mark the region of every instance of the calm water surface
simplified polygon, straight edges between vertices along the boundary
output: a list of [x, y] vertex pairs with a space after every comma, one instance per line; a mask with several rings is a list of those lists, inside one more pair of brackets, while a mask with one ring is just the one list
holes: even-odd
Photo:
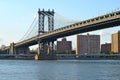
[[43, 61], [25, 60], [0, 60], [0, 80], [120, 80], [120, 61], [118, 60], [63, 60], [47, 61]]

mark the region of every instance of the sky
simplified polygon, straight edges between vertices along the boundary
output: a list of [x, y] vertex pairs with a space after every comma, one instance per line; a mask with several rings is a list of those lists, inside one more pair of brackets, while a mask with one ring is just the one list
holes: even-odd
[[[1, 0], [0, 3], [0, 45], [8, 45], [13, 42], [17, 42], [21, 39], [28, 29], [32, 22], [34, 18], [34, 15], [37, 14], [38, 8], [47, 10], [50, 9], [54, 9], [55, 12], [58, 13], [63, 16], [70, 19], [76, 20], [80, 20], [80, 21], [84, 20], [101, 15], [115, 11], [115, 10], [120, 8], [120, 0]], [[120, 30], [119, 25], [118, 27], [110, 28], [96, 31], [92, 32], [89, 33], [92, 34], [97, 34], [101, 35], [101, 43], [110, 42], [111, 42], [111, 34]], [[66, 38], [70, 41], [72, 41], [73, 48], [75, 48], [75, 40], [76, 36], [74, 35], [75, 36], [70, 36]]]

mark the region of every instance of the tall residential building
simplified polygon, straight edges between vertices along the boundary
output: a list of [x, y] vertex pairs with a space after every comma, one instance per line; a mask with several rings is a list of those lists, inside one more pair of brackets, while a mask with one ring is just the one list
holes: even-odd
[[64, 52], [71, 53], [72, 49], [72, 42], [71, 41], [67, 41], [66, 38], [63, 38], [62, 41], [57, 41], [57, 52]]
[[101, 44], [101, 53], [104, 53], [108, 51], [111, 51], [111, 43], [104, 43], [106, 44]]
[[76, 54], [99, 54], [100, 52], [100, 35], [92, 35], [86, 34], [88, 35], [77, 35], [77, 37], [76, 41], [77, 39], [76, 44]]
[[120, 53], [120, 31], [119, 31], [116, 33], [112, 34], [112, 45], [111, 48], [112, 46], [112, 51], [116, 53]]

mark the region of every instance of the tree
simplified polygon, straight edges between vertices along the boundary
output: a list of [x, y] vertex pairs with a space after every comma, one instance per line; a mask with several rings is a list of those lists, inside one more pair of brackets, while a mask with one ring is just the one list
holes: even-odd
[[115, 54], [115, 52], [111, 51], [106, 51], [105, 54]]

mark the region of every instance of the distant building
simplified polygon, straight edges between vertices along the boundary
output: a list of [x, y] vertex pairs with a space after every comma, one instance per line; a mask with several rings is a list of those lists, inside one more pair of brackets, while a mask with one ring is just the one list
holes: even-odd
[[116, 33], [112, 34], [112, 46], [111, 47], [113, 52], [118, 53], [120, 53], [120, 31], [119, 31]]
[[6, 46], [5, 45], [1, 45], [0, 50], [1, 48], [1, 50], [6, 48]]
[[108, 51], [111, 51], [111, 43], [104, 43], [106, 44], [101, 44], [101, 53], [104, 53]]
[[72, 49], [72, 42], [71, 41], [67, 41], [66, 38], [63, 38], [62, 41], [57, 41], [57, 48], [56, 49], [58, 53], [62, 52], [71, 53]]
[[77, 37], [76, 41], [77, 39], [76, 44], [76, 54], [99, 54], [100, 52], [100, 35], [92, 35], [86, 34], [88, 35], [77, 35]]

